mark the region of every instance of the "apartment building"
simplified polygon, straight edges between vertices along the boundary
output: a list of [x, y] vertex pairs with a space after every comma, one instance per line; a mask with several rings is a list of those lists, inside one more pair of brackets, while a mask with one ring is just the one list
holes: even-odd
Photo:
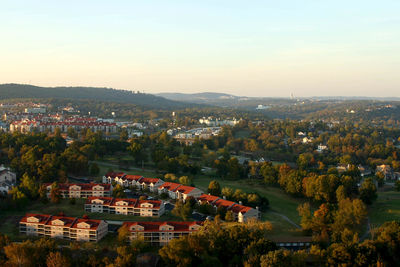
[[137, 216], [146, 217], [159, 217], [165, 213], [165, 207], [163, 202], [159, 200], [143, 200], [122, 198], [100, 197], [89, 197], [85, 204], [85, 212], [93, 212], [115, 214], [120, 214]]
[[53, 238], [59, 238], [67, 240], [83, 241], [88, 242], [97, 242], [107, 234], [108, 230], [108, 224], [102, 220], [97, 220], [62, 216], [58, 216], [39, 214], [25, 214], [27, 215], [20, 220], [19, 227], [20, 233], [33, 236], [45, 236]]
[[123, 226], [127, 227], [130, 233], [129, 239], [132, 240], [140, 239], [153, 245], [162, 246], [168, 244], [172, 239], [179, 238], [199, 230], [202, 226], [202, 222], [124, 222]]
[[197, 202], [198, 201], [200, 205], [206, 203], [212, 206], [216, 209], [221, 208], [223, 209], [232, 211], [235, 217], [235, 221], [240, 222], [246, 222], [250, 219], [261, 219], [261, 215], [260, 211], [256, 208], [256, 209], [238, 204], [232, 201], [225, 200], [213, 195], [202, 194], [201, 196], [197, 198]]
[[[59, 190], [62, 198], [78, 198], [99, 197], [110, 197], [112, 194], [112, 189], [113, 189], [111, 184], [81, 183], [64, 183], [58, 184]], [[50, 197], [51, 187], [52, 189], [52, 184], [50, 183], [45, 184], [47, 192], [47, 197]]]
[[157, 192], [158, 187], [164, 183], [165, 182], [161, 179], [157, 178], [146, 178], [142, 176], [138, 175], [128, 175], [124, 173], [119, 173], [112, 172], [105, 174], [103, 177], [103, 182], [106, 183], [110, 184], [114, 182], [121, 185], [122, 186], [127, 187], [132, 186], [137, 188], [141, 190], [145, 189], [149, 189], [152, 192]]
[[175, 199], [184, 201], [189, 197], [197, 198], [201, 196], [203, 193], [200, 189], [193, 187], [175, 183], [170, 182], [166, 182], [159, 186], [158, 187], [158, 194], [167, 193], [168, 193], [170, 199]]

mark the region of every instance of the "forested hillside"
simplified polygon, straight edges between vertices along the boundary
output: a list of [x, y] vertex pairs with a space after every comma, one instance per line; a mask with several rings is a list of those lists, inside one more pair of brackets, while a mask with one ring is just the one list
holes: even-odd
[[132, 91], [111, 89], [109, 88], [81, 87], [41, 87], [29, 85], [15, 84], [2, 84], [0, 87], [0, 99], [31, 98], [59, 98], [82, 99], [87, 99], [100, 101], [104, 101], [135, 104], [144, 106], [169, 109], [172, 108], [181, 108], [192, 107], [193, 104], [180, 102], [166, 99], [165, 98], [149, 94], [137, 93]]

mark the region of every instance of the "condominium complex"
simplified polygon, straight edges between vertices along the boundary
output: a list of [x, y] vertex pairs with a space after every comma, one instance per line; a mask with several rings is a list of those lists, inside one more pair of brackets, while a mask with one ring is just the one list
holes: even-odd
[[100, 197], [89, 197], [85, 204], [85, 211], [90, 212], [104, 213], [115, 214], [120, 214], [137, 216], [146, 217], [160, 217], [165, 211], [164, 203], [159, 200], [146, 200], [130, 199], [122, 198]]
[[172, 239], [179, 238], [183, 236], [188, 235], [193, 232], [197, 231], [202, 227], [202, 222], [124, 222], [122, 227], [127, 227], [130, 233], [129, 239], [134, 240], [139, 239], [152, 244], [162, 246], [168, 244]]
[[36, 214], [26, 214], [26, 216], [20, 220], [19, 227], [20, 233], [33, 236], [46, 236], [54, 238], [59, 238], [68, 240], [85, 241], [96, 242], [103, 238], [108, 233], [108, 225], [104, 220], [83, 219], [71, 217]]
[[[61, 184], [58, 184], [59, 191], [62, 198], [77, 198], [100, 197], [110, 197], [112, 194], [112, 185], [108, 184], [84, 183], [79, 183], [75, 184], [69, 183], [65, 183]], [[47, 197], [50, 197], [51, 190], [52, 188], [52, 184], [48, 183], [45, 184], [47, 192]]]

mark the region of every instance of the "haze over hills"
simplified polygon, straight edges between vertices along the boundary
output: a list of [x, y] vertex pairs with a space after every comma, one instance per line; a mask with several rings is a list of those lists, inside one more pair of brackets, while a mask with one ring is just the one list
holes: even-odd
[[107, 88], [87, 87], [43, 87], [21, 84], [0, 84], [0, 99], [31, 98], [65, 98], [79, 100], [88, 100], [101, 101], [125, 103], [157, 108], [179, 108], [192, 107], [193, 104], [171, 100], [163, 97], [150, 94], [138, 93], [132, 91]]

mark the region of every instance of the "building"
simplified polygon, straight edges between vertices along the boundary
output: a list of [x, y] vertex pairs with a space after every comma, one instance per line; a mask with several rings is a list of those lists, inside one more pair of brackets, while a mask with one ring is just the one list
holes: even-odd
[[190, 197], [196, 198], [201, 196], [203, 193], [204, 192], [199, 189], [198, 188], [189, 186], [182, 185], [177, 188], [174, 191], [176, 195], [175, 199], [186, 201], [187, 198]]
[[166, 182], [164, 183], [158, 187], [158, 194], [160, 195], [163, 193], [167, 193], [169, 198], [174, 199], [176, 199], [176, 195], [175, 191], [179, 186], [180, 188], [181, 184], [170, 182]]
[[132, 240], [140, 239], [153, 245], [162, 246], [167, 244], [173, 239], [188, 235], [199, 230], [202, 226], [202, 223], [194, 221], [195, 222], [124, 222], [123, 226], [127, 227], [130, 233], [129, 239]]
[[0, 166], [0, 194], [7, 194], [10, 189], [14, 186], [16, 185], [16, 174], [9, 169], [10, 168], [5, 168], [4, 166]]
[[236, 204], [231, 207], [227, 210], [233, 211], [232, 212], [235, 216], [235, 221], [236, 221], [241, 223], [246, 222], [250, 219], [254, 219], [257, 220], [261, 219], [261, 214], [258, 209], [256, 209], [238, 204]]
[[104, 184], [105, 183], [110, 184], [113, 182], [119, 183], [117, 182], [123, 177], [126, 175], [126, 174], [122, 172], [116, 173], [118, 172], [109, 172], [104, 175], [102, 180]]
[[36, 214], [26, 214], [26, 216], [20, 220], [19, 227], [20, 233], [33, 236], [45, 236], [53, 238], [59, 238], [68, 240], [96, 242], [103, 238], [108, 233], [108, 225], [105, 221], [101, 220], [83, 219], [71, 217]]
[[325, 145], [319, 144], [316, 151], [319, 153], [321, 153], [327, 150], [329, 148]]
[[158, 178], [142, 178], [137, 182], [140, 190], [150, 189], [150, 192], [157, 192], [158, 187], [164, 183], [164, 181]]
[[394, 174], [394, 173], [390, 165], [387, 165], [383, 164], [381, 165], [376, 167], [376, 173], [382, 173], [384, 175], [384, 179], [387, 180], [393, 180], [397, 178]]
[[121, 173], [110, 172], [110, 173], [105, 174], [103, 177], [103, 183], [112, 184], [110, 183], [114, 182], [121, 185], [121, 186], [128, 187], [132, 186], [137, 188], [141, 190], [148, 189], [152, 192], [157, 192], [157, 188], [164, 183], [164, 181], [158, 178], [146, 178], [140, 175], [126, 175], [126, 174], [121, 172]]
[[[59, 190], [62, 198], [77, 198], [100, 197], [110, 197], [112, 194], [112, 185], [108, 184], [84, 183], [77, 183], [79, 184], [71, 183], [65, 183], [61, 184], [58, 184]], [[50, 197], [51, 187], [52, 189], [52, 183], [47, 183], [45, 184], [47, 191], [47, 197]]]
[[85, 211], [88, 212], [106, 213], [113, 214], [118, 214], [138, 216], [145, 217], [159, 217], [164, 214], [165, 210], [164, 203], [159, 200], [146, 200], [130, 199], [122, 198], [100, 197], [89, 197], [85, 204]]

